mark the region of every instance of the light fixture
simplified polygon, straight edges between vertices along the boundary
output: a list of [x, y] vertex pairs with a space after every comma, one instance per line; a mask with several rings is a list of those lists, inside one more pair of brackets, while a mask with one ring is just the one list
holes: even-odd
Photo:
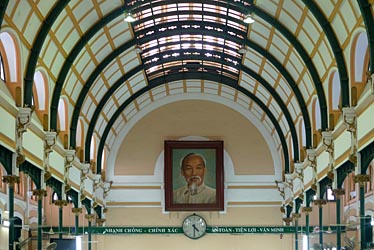
[[251, 24], [255, 22], [255, 21], [252, 14], [250, 13], [245, 15], [243, 21], [245, 22], [243, 23]]
[[123, 14], [125, 14], [124, 21], [127, 22], [134, 22], [136, 20], [134, 15], [129, 11], [128, 13], [127, 11]]
[[135, 52], [138, 54], [142, 53], [143, 51], [140, 45], [136, 44], [138, 45], [135, 45]]
[[243, 44], [242, 44], [239, 49], [238, 52], [238, 53], [242, 54], [246, 54], [247, 50], [246, 46]]
[[328, 226], [328, 228], [326, 232], [328, 234], [334, 233], [333, 232], [331, 228], [331, 226]]
[[5, 227], [9, 227], [10, 225], [10, 221], [5, 219], [3, 221], [3, 226]]

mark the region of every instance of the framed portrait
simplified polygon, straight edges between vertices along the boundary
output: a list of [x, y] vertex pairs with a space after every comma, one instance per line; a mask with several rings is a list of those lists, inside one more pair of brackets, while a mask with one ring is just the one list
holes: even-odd
[[224, 208], [224, 184], [223, 161], [223, 141], [164, 141], [164, 153], [165, 165], [164, 169], [165, 207], [165, 211], [222, 211]]

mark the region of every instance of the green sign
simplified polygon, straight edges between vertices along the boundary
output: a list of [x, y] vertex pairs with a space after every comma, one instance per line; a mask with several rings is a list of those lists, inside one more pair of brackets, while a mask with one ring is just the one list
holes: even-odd
[[[78, 227], [78, 234], [87, 234], [90, 230], [91, 234], [124, 235], [122, 234], [179, 234], [183, 233], [182, 227], [90, 227], [92, 228], [84, 227]], [[207, 233], [212, 234], [292, 234], [296, 232], [296, 228], [292, 226], [207, 226]], [[75, 227], [63, 227], [61, 233], [66, 233], [75, 234]], [[299, 233], [305, 233], [306, 228], [303, 226], [297, 228]], [[46, 233], [48, 233], [50, 229], [48, 226], [42, 229]], [[53, 227], [53, 232], [58, 232], [59, 228], [57, 227]], [[314, 227], [310, 225], [309, 232], [312, 232]], [[336, 231], [336, 227], [330, 227], [335, 233]], [[327, 231], [327, 225], [322, 229]], [[344, 231], [346, 227], [340, 227]]]
[[218, 227], [208, 227], [207, 229], [207, 233], [219, 233], [240, 234], [270, 234], [291, 233], [295, 233], [295, 227], [284, 227], [280, 226], [276, 227], [250, 227], [246, 226], [240, 227], [220, 227], [216, 226]]
[[[178, 234], [183, 232], [181, 227], [91, 227], [91, 234]], [[250, 227], [244, 226], [234, 227], [208, 226], [207, 229], [207, 233], [215, 233], [222, 234], [226, 233], [231, 234], [266, 234], [295, 233], [295, 227], [284, 227], [280, 226], [266, 227]], [[89, 229], [85, 228], [86, 233]]]
[[96, 234], [172, 234], [181, 233], [183, 232], [181, 227], [95, 227], [91, 228], [91, 233]]

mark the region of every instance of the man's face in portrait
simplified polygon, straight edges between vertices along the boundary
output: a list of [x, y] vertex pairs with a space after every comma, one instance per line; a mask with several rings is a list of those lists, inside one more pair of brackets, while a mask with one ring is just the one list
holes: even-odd
[[206, 169], [204, 161], [201, 156], [197, 155], [191, 155], [184, 159], [181, 171], [181, 173], [184, 177], [188, 183], [188, 187], [194, 189], [199, 186], [204, 182], [204, 176], [206, 172]]

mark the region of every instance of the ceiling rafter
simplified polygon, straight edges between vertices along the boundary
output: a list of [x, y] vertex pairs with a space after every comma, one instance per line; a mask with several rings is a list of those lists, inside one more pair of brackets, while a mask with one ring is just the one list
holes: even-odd
[[24, 80], [24, 105], [32, 106], [33, 84], [35, 72], [40, 53], [48, 34], [53, 25], [66, 6], [71, 0], [60, 0], [49, 13], [45, 20], [43, 22], [42, 26], [37, 34], [31, 49], [31, 52], [28, 59], [26, 72]]
[[304, 62], [312, 78], [314, 86], [316, 90], [320, 106], [321, 120], [321, 128], [324, 132], [328, 127], [328, 119], [326, 99], [325, 94], [320, 77], [319, 78], [318, 72], [312, 60], [305, 49], [302, 45], [297, 39], [284, 25], [261, 9], [255, 6], [254, 5], [252, 9], [255, 14], [263, 19], [270, 24], [284, 36], [291, 43], [298, 53]]
[[[289, 160], [287, 144], [286, 140], [278, 121], [265, 104], [255, 95], [244, 88], [236, 85], [238, 84], [232, 85], [228, 84], [224, 80], [222, 84], [235, 88], [251, 99], [264, 111], [271, 121], [276, 131], [281, 142], [284, 160], [284, 169], [285, 173], [289, 173], [290, 160]], [[156, 87], [166, 83], [156, 84], [150, 84], [136, 92], [129, 98], [120, 106], [109, 120], [101, 137], [98, 149], [98, 152], [102, 152], [104, 149], [106, 140], [112, 127], [116, 120], [121, 114], [129, 104], [130, 104], [140, 96]], [[101, 168], [102, 158], [101, 154], [98, 154], [97, 159], [97, 169], [98, 173], [101, 173]]]
[[343, 107], [350, 107], [349, 94], [349, 81], [346, 64], [343, 53], [342, 49], [334, 32], [330, 24], [330, 23], [324, 15], [316, 4], [312, 1], [307, 0], [303, 0], [303, 2], [309, 9], [321, 26], [325, 33], [327, 37], [335, 57], [338, 70], [340, 78], [341, 92], [341, 101]]

